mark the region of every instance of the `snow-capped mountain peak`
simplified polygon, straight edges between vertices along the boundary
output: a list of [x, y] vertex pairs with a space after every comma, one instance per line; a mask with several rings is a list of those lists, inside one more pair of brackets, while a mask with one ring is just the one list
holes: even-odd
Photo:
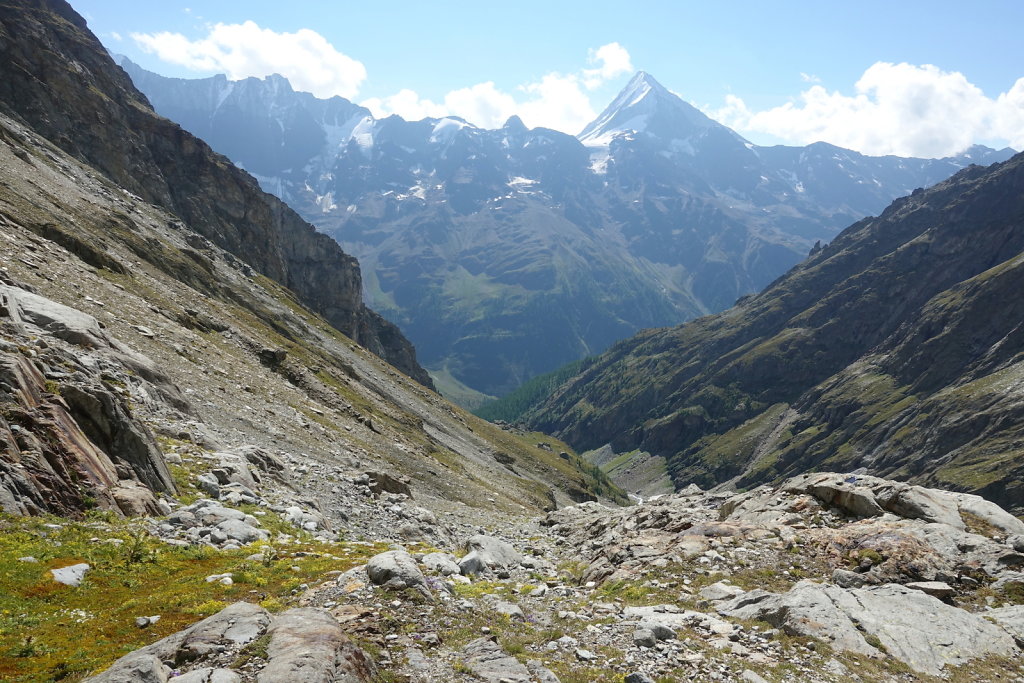
[[685, 138], [699, 131], [721, 126], [663, 86], [648, 73], [639, 70], [607, 108], [577, 136], [587, 147], [605, 147], [616, 137], [631, 132], [642, 133], [667, 140]]

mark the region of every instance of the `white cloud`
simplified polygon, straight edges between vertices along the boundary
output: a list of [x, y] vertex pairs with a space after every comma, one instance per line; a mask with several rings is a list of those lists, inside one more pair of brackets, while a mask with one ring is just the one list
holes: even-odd
[[542, 126], [574, 134], [582, 130], [597, 114], [591, 105], [589, 97], [580, 87], [581, 81], [575, 74], [565, 76], [553, 73], [543, 77], [541, 81], [523, 86], [521, 90], [532, 95], [532, 99], [520, 104], [520, 115], [526, 125], [530, 127]]
[[111, 31], [109, 35], [114, 40], [119, 42], [123, 40], [123, 38], [121, 34], [115, 31]]
[[414, 121], [430, 117], [439, 118], [447, 115], [448, 111], [445, 106], [420, 97], [414, 90], [404, 89], [394, 95], [383, 98], [371, 98], [361, 102], [362, 106], [368, 108], [375, 118], [383, 118], [394, 113], [398, 114], [407, 120]]
[[449, 112], [482, 127], [491, 128], [499, 127], [511, 116], [517, 113], [518, 106], [513, 96], [498, 89], [493, 82], [488, 81], [483, 83], [449, 92], [445, 97], [445, 105]]
[[301, 29], [293, 33], [281, 33], [259, 27], [255, 22], [247, 21], [240, 24], [215, 24], [206, 37], [193, 41], [178, 33], [163, 32], [154, 34], [133, 33], [132, 38], [147, 52], [155, 53], [162, 60], [194, 70], [223, 72], [230, 78], [263, 77], [275, 73], [285, 76], [297, 90], [310, 92], [319, 97], [341, 96], [352, 98], [367, 75], [363, 64], [339, 52], [321, 34], [309, 29]]
[[1008, 91], [991, 100], [961, 73], [944, 71], [935, 66], [878, 62], [868, 68], [854, 86], [855, 95], [845, 95], [816, 84], [801, 93], [797, 100], [764, 111], [751, 111], [739, 96], [728, 95], [724, 107], [710, 113], [718, 120], [743, 132], [762, 132], [798, 144], [824, 141], [870, 154], [894, 154], [904, 156], [939, 157], [958, 153], [979, 140], [1004, 140], [1019, 150], [1024, 144], [1024, 77]]
[[821, 80], [817, 75], [800, 72], [800, 76], [802, 81], [812, 83], [821, 83]]
[[633, 68], [628, 51], [616, 42], [612, 42], [594, 50], [590, 50], [589, 62], [597, 67], [590, 69], [584, 69], [583, 74], [583, 81], [586, 87], [591, 90], [595, 89], [607, 81], [632, 72]]
[[370, 99], [361, 103], [377, 117], [394, 113], [410, 120], [447, 115], [458, 116], [486, 129], [500, 127], [511, 115], [519, 115], [527, 127], [548, 127], [574, 135], [597, 116], [586, 92], [633, 70], [629, 52], [617, 43], [610, 43], [590, 51], [588, 63], [592, 66], [571, 74], [549, 73], [537, 81], [517, 86], [517, 95], [502, 90], [490, 81], [451, 91], [445, 95], [443, 105], [419, 97], [414, 91], [404, 90], [390, 97]]

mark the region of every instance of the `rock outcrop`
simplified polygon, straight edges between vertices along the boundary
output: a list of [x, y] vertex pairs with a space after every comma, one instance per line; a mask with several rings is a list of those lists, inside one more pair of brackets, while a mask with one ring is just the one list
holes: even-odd
[[[63, 0], [0, 3], [0, 58], [7, 74], [0, 86], [0, 111], [20, 117], [37, 132], [141, 198], [176, 215], [200, 235], [234, 255], [264, 275], [292, 290], [303, 304], [324, 316], [333, 326], [426, 386], [432, 386], [430, 378], [416, 361], [414, 349], [397, 328], [363, 305], [359, 264], [327, 236], [319, 233], [279, 200], [263, 192], [253, 178], [179, 126], [155, 114], [146, 99], [87, 28], [85, 21]], [[133, 232], [132, 218], [125, 214], [112, 230]], [[218, 290], [214, 282], [196, 282], [202, 290], [215, 295]], [[144, 241], [135, 243], [140, 250], [147, 249]], [[196, 242], [196, 252], [203, 251], [203, 243]]]
[[[976, 496], [919, 487], [868, 476], [818, 473], [796, 477], [775, 488], [764, 486], [743, 494], [694, 493], [665, 496], [626, 510], [612, 510], [596, 504], [583, 504], [550, 513], [544, 522], [588, 563], [581, 580], [611, 583], [633, 581], [658, 570], [682, 577], [703, 573], [733, 577], [731, 584], [720, 581], [703, 587], [697, 595], [724, 617], [761, 620], [790, 634], [819, 638], [835, 649], [877, 657], [891, 656], [923, 674], [940, 675], [943, 669], [987, 657], [1012, 657], [1018, 653], [1020, 610], [1015, 606], [980, 611], [970, 596], [982, 587], [1012, 586], [1024, 564], [1024, 556], [1016, 547], [1024, 522]], [[644, 648], [656, 641], [654, 623], [673, 629], [708, 621], [707, 629], [728, 636], [735, 628], [702, 613], [673, 608], [626, 608]], [[779, 589], [766, 590], [758, 585], [772, 575]], [[747, 571], [761, 579], [752, 583], [742, 577]]]
[[1006, 630], [986, 620], [984, 616], [953, 607], [919, 591], [892, 584], [870, 588], [850, 589], [802, 581], [782, 595], [756, 589], [719, 606], [719, 613], [732, 617], [765, 621], [791, 634], [819, 638], [834, 648], [872, 656], [887, 654], [923, 673], [939, 676], [946, 665], [957, 666], [988, 655], [1013, 656], [1018, 652], [1014, 640]]
[[0, 341], [0, 483], [0, 506], [5, 512], [17, 514], [74, 514], [91, 506], [110, 509], [131, 515], [162, 513], [153, 493], [173, 493], [177, 489], [151, 430], [133, 416], [126, 400], [132, 388], [175, 396], [184, 405], [176, 388], [156, 370], [148, 372], [151, 382], [132, 372], [131, 368], [153, 365], [108, 335], [93, 316], [32, 293], [0, 275], [8, 284], [0, 284], [0, 329], [6, 338]]

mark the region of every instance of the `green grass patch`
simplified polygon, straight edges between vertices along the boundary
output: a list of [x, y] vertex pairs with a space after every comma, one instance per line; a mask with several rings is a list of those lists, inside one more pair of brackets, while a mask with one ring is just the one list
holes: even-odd
[[[355, 544], [332, 545], [296, 543], [276, 547], [277, 558], [265, 563], [245, 559], [261, 549], [253, 545], [233, 551], [220, 551], [204, 546], [175, 548], [139, 532], [137, 525], [122, 521], [74, 521], [58, 518], [23, 518], [1, 515], [0, 520], [0, 680], [15, 682], [77, 680], [108, 665], [120, 656], [177, 631], [237, 601], [250, 601], [281, 609], [292, 602], [301, 584], [318, 582], [328, 570], [346, 570], [382, 550], [382, 546]], [[92, 565], [80, 587], [65, 586], [52, 580], [49, 570], [82, 562]], [[231, 587], [204, 580], [207, 575], [232, 572], [235, 582]], [[161, 615], [159, 623], [142, 630], [133, 625], [136, 616]], [[38, 562], [22, 562], [19, 557], [33, 556]]]

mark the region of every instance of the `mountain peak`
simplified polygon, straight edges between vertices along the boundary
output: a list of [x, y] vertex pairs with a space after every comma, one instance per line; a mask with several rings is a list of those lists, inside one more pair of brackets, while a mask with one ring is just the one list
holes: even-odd
[[645, 71], [638, 71], [607, 108], [577, 136], [587, 146], [605, 146], [616, 136], [630, 132], [643, 133], [668, 140], [685, 138], [697, 131], [719, 126], [718, 124], [660, 84], [655, 78]]
[[647, 92], [652, 92], [666, 95], [670, 97], [676, 97], [669, 91], [649, 73], [644, 71], [637, 71], [622, 92], [644, 90]]
[[527, 130], [526, 126], [518, 115], [512, 115], [507, 119], [502, 128], [504, 130], [508, 130], [514, 132], [522, 132]]

